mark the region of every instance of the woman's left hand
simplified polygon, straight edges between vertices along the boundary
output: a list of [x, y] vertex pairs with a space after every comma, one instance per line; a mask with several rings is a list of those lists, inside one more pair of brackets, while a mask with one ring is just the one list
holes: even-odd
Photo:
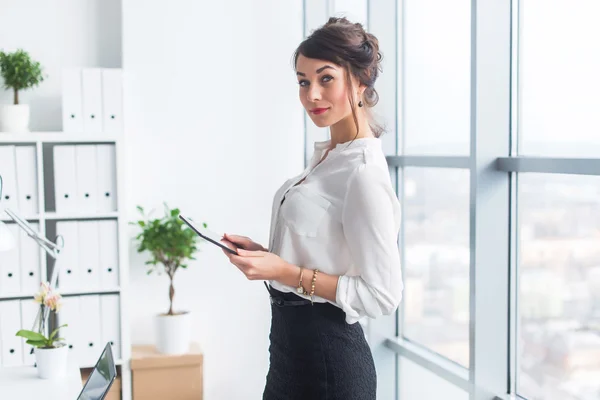
[[291, 265], [275, 254], [263, 251], [250, 251], [241, 249], [237, 249], [238, 255], [223, 251], [229, 258], [231, 263], [240, 269], [249, 280], [278, 280], [282, 275]]

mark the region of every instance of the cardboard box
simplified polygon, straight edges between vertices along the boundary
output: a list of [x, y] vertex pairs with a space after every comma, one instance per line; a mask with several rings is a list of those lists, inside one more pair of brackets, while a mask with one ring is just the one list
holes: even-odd
[[132, 350], [131, 368], [132, 372], [133, 400], [203, 400], [203, 356], [198, 345], [193, 343], [189, 353], [182, 355], [165, 355], [157, 353], [154, 346], [134, 346]]
[[[108, 394], [104, 400], [121, 400], [121, 385], [120, 368], [117, 369], [118, 374], [110, 389]], [[93, 368], [87, 368], [81, 370], [82, 384], [85, 384], [89, 376], [93, 370]]]

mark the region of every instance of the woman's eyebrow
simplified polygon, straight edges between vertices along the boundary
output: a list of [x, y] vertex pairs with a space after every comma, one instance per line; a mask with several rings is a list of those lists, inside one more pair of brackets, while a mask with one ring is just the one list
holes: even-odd
[[[335, 68], [331, 66], [327, 65], [324, 66], [316, 70], [317, 75], [326, 69], [331, 69], [335, 70]], [[297, 75], [305, 77], [306, 75], [305, 73], [297, 71], [296, 73]]]

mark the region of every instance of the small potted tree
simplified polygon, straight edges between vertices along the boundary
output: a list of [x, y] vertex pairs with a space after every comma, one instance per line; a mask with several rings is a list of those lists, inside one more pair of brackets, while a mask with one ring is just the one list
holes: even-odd
[[35, 327], [31, 330], [19, 330], [15, 335], [25, 338], [27, 344], [33, 346], [35, 354], [38, 376], [43, 379], [51, 379], [61, 377], [65, 375], [67, 366], [68, 348], [64, 342], [64, 339], [58, 337], [58, 331], [68, 325], [63, 325], [50, 332], [48, 321], [50, 318], [50, 313], [58, 313], [62, 305], [60, 294], [54, 291], [47, 282], [43, 282], [40, 287], [40, 291], [34, 296], [34, 300], [40, 306], [37, 320], [31, 322]]
[[29, 124], [30, 112], [29, 105], [19, 103], [19, 92], [39, 85], [44, 79], [40, 63], [32, 60], [27, 52], [20, 49], [12, 53], [6, 53], [0, 50], [0, 73], [4, 81], [4, 88], [8, 90], [13, 89], [13, 105], [3, 105], [0, 109], [0, 130], [7, 132], [25, 132], [29, 131]]
[[196, 233], [187, 227], [179, 218], [179, 208], [171, 209], [165, 204], [165, 215], [161, 218], [151, 218], [150, 215], [146, 216], [143, 208], [139, 206], [137, 208], [144, 218], [132, 223], [139, 226], [141, 232], [135, 237], [138, 253], [149, 251], [151, 258], [145, 263], [148, 267], [147, 275], [154, 272], [167, 274], [170, 282], [168, 294], [169, 300], [169, 308], [167, 312], [157, 315], [156, 322], [157, 333], [156, 340], [156, 345], [158, 352], [166, 354], [181, 354], [190, 350], [191, 316], [189, 311], [175, 311], [173, 307], [173, 301], [175, 293], [174, 282], [175, 275], [178, 270], [187, 268], [186, 261], [195, 260], [194, 255], [197, 251], [197, 242], [199, 238]]

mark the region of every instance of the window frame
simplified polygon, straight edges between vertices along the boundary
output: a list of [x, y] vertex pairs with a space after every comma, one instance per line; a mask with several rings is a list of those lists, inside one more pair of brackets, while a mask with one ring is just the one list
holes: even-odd
[[[431, 372], [468, 392], [471, 399], [508, 398], [514, 378], [514, 341], [517, 335], [512, 335], [516, 305], [512, 296], [515, 292], [513, 281], [516, 249], [514, 239], [515, 224], [512, 218], [514, 178], [513, 172], [501, 169], [503, 159], [510, 158], [512, 146], [512, 91], [514, 87], [512, 22], [513, 14], [513, 2], [487, 2], [480, 0], [471, 0], [470, 151], [469, 156], [415, 155], [404, 155], [404, 133], [401, 125], [395, 130], [398, 146], [396, 154], [387, 156], [388, 163], [395, 172], [399, 198], [404, 206], [402, 182], [404, 167], [457, 168], [469, 170], [470, 186], [469, 240], [470, 244], [470, 331], [469, 335], [470, 367], [466, 368], [402, 337], [402, 309], [398, 313], [398, 330], [387, 338], [385, 346], [401, 357], [406, 357]], [[398, 81], [397, 120], [403, 120], [403, 75]], [[397, 52], [398, 66], [403, 64], [403, 36], [400, 31]], [[403, 21], [404, 0], [398, 0], [398, 21]], [[401, 253], [404, 259], [404, 220], [400, 237]], [[397, 369], [395, 386], [398, 399], [398, 373]], [[391, 40], [388, 36], [379, 40]]]

